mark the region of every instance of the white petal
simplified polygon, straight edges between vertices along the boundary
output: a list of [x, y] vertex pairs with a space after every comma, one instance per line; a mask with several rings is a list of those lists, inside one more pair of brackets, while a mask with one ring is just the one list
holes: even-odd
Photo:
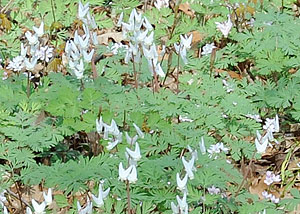
[[179, 190], [184, 191], [182, 190], [186, 189], [187, 179], [188, 181], [188, 173], [187, 175], [186, 173], [184, 177], [181, 181], [180, 176], [178, 172], [176, 175], [177, 186]]
[[123, 168], [123, 166], [122, 162], [120, 162], [119, 167], [119, 178], [122, 182], [123, 181], [127, 180], [129, 175], [131, 171], [133, 166], [128, 167], [126, 170]]
[[129, 148], [126, 148], [126, 151], [133, 160], [138, 161], [141, 159], [140, 148], [138, 142], [136, 142], [135, 147], [135, 151], [130, 150]]
[[136, 183], [137, 179], [137, 170], [135, 165], [131, 165], [132, 169], [128, 177], [129, 184], [130, 183]]
[[88, 55], [87, 51], [83, 50], [83, 56], [85, 61], [87, 62], [91, 62], [94, 52], [94, 50], [93, 48], [89, 54]]
[[136, 131], [140, 138], [144, 138], [144, 134], [138, 126], [134, 123], [133, 124], [134, 128], [135, 126]]
[[50, 205], [52, 202], [52, 190], [50, 187], [48, 190], [47, 196], [43, 191], [43, 195], [46, 205]]
[[32, 201], [32, 205], [34, 209], [35, 213], [36, 214], [43, 214], [45, 210], [46, 205], [45, 202], [43, 202], [40, 204], [38, 204], [33, 198]]

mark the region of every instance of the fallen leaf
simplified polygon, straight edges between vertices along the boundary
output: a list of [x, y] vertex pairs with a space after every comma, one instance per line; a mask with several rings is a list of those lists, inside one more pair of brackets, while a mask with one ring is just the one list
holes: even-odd
[[195, 16], [194, 11], [190, 8], [190, 4], [187, 2], [185, 3], [183, 3], [179, 5], [179, 10], [191, 17], [194, 17]]
[[124, 39], [123, 36], [122, 32], [110, 32], [108, 33], [102, 34], [97, 36], [97, 39], [100, 45], [101, 44], [108, 45], [109, 41], [109, 39], [115, 40], [113, 41], [117, 43], [118, 43], [122, 41]]

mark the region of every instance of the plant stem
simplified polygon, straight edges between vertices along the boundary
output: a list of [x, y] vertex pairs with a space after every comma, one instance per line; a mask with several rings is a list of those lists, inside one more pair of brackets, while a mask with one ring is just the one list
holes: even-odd
[[[173, 36], [173, 34], [175, 31], [176, 25], [178, 24], [179, 18], [178, 13], [179, 15], [179, 5], [181, 4], [182, 0], [178, 0], [176, 3], [175, 9], [174, 12], [175, 13], [174, 16], [174, 22], [171, 28], [171, 29], [168, 39], [171, 40]], [[169, 54], [168, 59], [168, 64], [167, 71], [165, 79], [166, 79], [167, 75], [169, 74], [172, 62], [172, 52], [173, 54], [172, 50]], [[164, 80], [163, 85], [165, 81], [166, 80]]]
[[254, 151], [249, 163], [248, 168], [245, 175], [244, 175], [243, 179], [236, 192], [234, 197], [238, 197], [237, 196], [241, 189], [243, 187], [246, 180], [250, 171], [250, 166], [251, 166], [256, 153], [256, 150]]
[[158, 92], [158, 87], [159, 89], [157, 74], [155, 70], [154, 63], [153, 59], [152, 61], [153, 73], [154, 77], [153, 90], [154, 92]]
[[134, 84], [136, 89], [138, 89], [138, 84], [137, 73], [135, 65], [134, 56], [132, 52], [133, 69], [134, 75]]
[[179, 92], [179, 77], [180, 63], [180, 55], [178, 52], [177, 62], [177, 66], [176, 81], [176, 88], [177, 86], [176, 91], [177, 95]]
[[126, 184], [127, 198], [127, 208], [128, 214], [131, 214], [131, 205], [130, 190], [130, 185], [128, 180], [126, 180]]
[[27, 71], [27, 96], [29, 99], [30, 95], [30, 88], [31, 84], [30, 79], [30, 71]]
[[55, 11], [54, 12], [55, 8], [54, 10], [54, 4], [53, 0], [51, 0], [51, 9], [54, 21], [55, 22], [56, 22]]
[[85, 87], [84, 88], [84, 83], [82, 79], [80, 79], [81, 87], [80, 85], [80, 90], [83, 91]]
[[[243, 179], [236, 192], [235, 193], [234, 197], [238, 197], [237, 196], [241, 189], [243, 187], [246, 180], [250, 171], [250, 168], [253, 162], [253, 160], [257, 152], [256, 150], [254, 151], [249, 163], [248, 168], [245, 175], [244, 175]], [[266, 134], [269, 127], [267, 127], [261, 136], [259, 140], [259, 142], [260, 144], [262, 140], [265, 135]]]

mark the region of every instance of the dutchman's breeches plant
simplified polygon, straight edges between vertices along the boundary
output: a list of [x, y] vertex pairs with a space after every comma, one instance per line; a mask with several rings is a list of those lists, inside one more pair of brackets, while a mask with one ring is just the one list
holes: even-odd
[[274, 1], [238, 0], [230, 1], [203, 0], [103, 1], [73, 0], [62, 1], [32, 0], [20, 1], [2, 0], [0, 6], [0, 111], [0, 214], [46, 214], [59, 213], [78, 214], [220, 214], [280, 214], [295, 213], [299, 210], [300, 198], [299, 126], [300, 122], [300, 18], [300, 1]]

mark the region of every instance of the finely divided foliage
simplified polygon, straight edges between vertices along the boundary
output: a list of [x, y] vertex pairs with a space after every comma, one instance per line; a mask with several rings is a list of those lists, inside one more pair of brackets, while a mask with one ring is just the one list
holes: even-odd
[[299, 4], [291, 1], [275, 1], [269, 4], [257, 0], [241, 1], [231, 0], [227, 1], [205, 0], [170, 1], [166, 0], [142, 1], [135, 0], [125, 1], [79, 1], [75, 0], [57, 1], [5, 1], [0, 1], [0, 71], [2, 78], [0, 85], [0, 210], [4, 213], [77, 213], [81, 214], [98, 213], [130, 214], [245, 213], [286, 213], [296, 210], [300, 203], [299, 180], [300, 165], [297, 138], [299, 134], [300, 108], [299, 45], [300, 37]]

